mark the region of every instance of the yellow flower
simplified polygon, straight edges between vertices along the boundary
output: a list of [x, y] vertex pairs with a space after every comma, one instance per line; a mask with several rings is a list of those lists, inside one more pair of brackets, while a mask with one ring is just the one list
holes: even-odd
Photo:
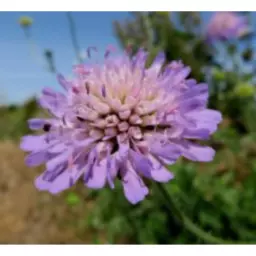
[[211, 71], [214, 73], [212, 73], [214, 78], [219, 81], [221, 81], [225, 80], [225, 74], [222, 70], [218, 68], [215, 68]]
[[234, 92], [237, 96], [244, 97], [252, 97], [254, 95], [255, 91], [255, 90], [254, 86], [249, 84], [243, 83], [241, 84], [240, 84], [236, 87]]
[[33, 23], [33, 19], [31, 17], [27, 16], [23, 16], [19, 18], [19, 24], [23, 27], [28, 27], [32, 25]]

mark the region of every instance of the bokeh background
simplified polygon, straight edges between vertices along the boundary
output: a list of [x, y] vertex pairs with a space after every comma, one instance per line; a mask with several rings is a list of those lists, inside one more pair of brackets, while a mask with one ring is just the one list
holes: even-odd
[[[117, 12], [31, 12], [27, 13], [11, 12], [0, 12], [0, 21], [1, 34], [0, 43], [0, 215], [0, 243], [19, 243], [32, 244], [53, 243], [114, 244], [118, 243], [135, 244], [200, 244], [233, 242], [234, 243], [256, 243], [256, 144], [255, 59], [255, 13], [235, 13], [247, 20], [249, 29], [246, 34], [227, 40], [217, 40], [211, 44], [205, 40], [207, 26], [214, 13], [184, 12], [161, 12], [139, 13]], [[98, 191], [88, 190], [81, 184], [56, 196], [52, 196], [45, 192], [38, 192], [33, 185], [34, 179], [43, 168], [27, 168], [24, 164], [24, 154], [19, 148], [20, 137], [29, 132], [26, 120], [32, 117], [43, 115], [35, 100], [44, 86], [60, 90], [55, 76], [59, 72], [68, 77], [72, 77], [72, 65], [87, 61], [87, 46], [97, 46], [98, 52], [92, 53], [94, 59], [99, 62], [103, 61], [104, 50], [109, 45], [114, 45], [118, 51], [128, 47], [134, 52], [142, 46], [150, 52], [149, 63], [159, 51], [164, 51], [169, 61], [181, 59], [192, 68], [192, 76], [209, 84], [210, 92], [209, 106], [222, 112], [224, 117], [218, 131], [208, 143], [218, 152], [212, 163], [191, 163], [182, 159], [171, 168], [175, 173], [176, 179], [165, 186], [179, 209], [194, 226], [190, 227], [180, 222], [175, 213], [166, 207], [166, 203], [152, 186], [146, 200], [136, 206], [130, 205], [124, 197], [120, 187], [113, 191], [108, 188]]]

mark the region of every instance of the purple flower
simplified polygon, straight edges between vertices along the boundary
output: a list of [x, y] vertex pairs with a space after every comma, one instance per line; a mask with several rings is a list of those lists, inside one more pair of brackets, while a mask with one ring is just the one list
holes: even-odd
[[98, 64], [85, 64], [74, 67], [74, 71], [77, 75], [76, 81], [68, 81], [59, 75], [58, 80], [65, 90], [65, 94], [48, 89], [44, 89], [38, 103], [52, 115], [49, 119], [35, 119], [29, 120], [30, 129], [44, 131], [43, 135], [31, 135], [23, 137], [21, 144], [23, 150], [32, 152], [26, 158], [27, 165], [36, 166], [46, 163], [46, 171], [36, 179], [35, 184], [39, 190], [46, 190], [53, 194], [58, 193], [72, 186], [81, 178], [87, 187], [95, 189], [103, 188], [107, 184], [112, 188], [117, 177], [122, 183], [125, 196], [133, 204], [143, 200], [149, 191], [142, 179], [147, 178], [159, 182], [169, 182], [174, 176], [166, 167], [182, 156], [193, 161], [207, 162], [212, 160], [214, 156], [214, 150], [206, 146], [201, 146], [191, 141], [206, 139], [215, 131], [222, 118], [219, 112], [207, 109], [208, 89], [207, 84], [199, 84], [193, 79], [187, 79], [191, 69], [183, 65], [181, 61], [173, 62], [162, 69], [165, 59], [164, 53], [160, 53], [149, 68], [145, 67], [147, 52], [140, 49], [136, 56], [131, 59], [126, 55], [119, 57], [115, 57], [107, 55], [102, 66]]
[[212, 17], [208, 25], [207, 29], [206, 34], [208, 41], [223, 40], [234, 39], [244, 35], [249, 31], [248, 25], [246, 20], [245, 17], [239, 15], [233, 12], [216, 12]]

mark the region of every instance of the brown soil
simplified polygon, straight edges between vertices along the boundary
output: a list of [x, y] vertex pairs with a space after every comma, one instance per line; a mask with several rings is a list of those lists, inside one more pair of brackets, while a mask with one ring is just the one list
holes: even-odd
[[92, 235], [83, 227], [79, 232], [75, 222], [80, 219], [85, 218], [85, 214], [92, 208], [91, 202], [85, 202], [86, 205], [80, 205], [73, 207], [68, 206], [65, 201], [65, 192], [59, 196], [53, 196], [45, 192], [40, 192], [35, 189], [34, 184], [34, 179], [41, 170], [34, 168], [27, 168], [24, 164], [24, 158], [25, 154], [16, 145], [8, 141], [0, 143], [0, 175], [1, 173], [0, 185], [0, 243], [17, 244], [61, 244], [92, 243], [93, 239]]

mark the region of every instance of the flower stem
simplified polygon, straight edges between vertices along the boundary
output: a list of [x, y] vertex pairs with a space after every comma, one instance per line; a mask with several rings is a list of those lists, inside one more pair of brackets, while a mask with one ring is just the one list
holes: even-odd
[[196, 225], [186, 216], [180, 211], [162, 184], [156, 182], [156, 186], [158, 190], [162, 195], [167, 204], [167, 206], [171, 212], [175, 213], [173, 214], [175, 215], [171, 217], [176, 217], [183, 226], [191, 233], [195, 235], [202, 240], [209, 244], [230, 244], [234, 243], [234, 242], [223, 240], [208, 233], [203, 230]]
[[76, 34], [76, 30], [73, 18], [70, 12], [68, 12], [66, 13], [68, 20], [70, 29], [70, 33], [72, 41], [73, 46], [77, 59], [79, 63], [82, 63], [83, 61], [80, 55], [80, 51], [77, 38]]
[[31, 56], [38, 65], [43, 67], [43, 60], [41, 59], [39, 54], [38, 53], [37, 45], [36, 44], [33, 40], [29, 28], [24, 28], [23, 31], [24, 29], [25, 36], [28, 41], [29, 45], [30, 51]]

